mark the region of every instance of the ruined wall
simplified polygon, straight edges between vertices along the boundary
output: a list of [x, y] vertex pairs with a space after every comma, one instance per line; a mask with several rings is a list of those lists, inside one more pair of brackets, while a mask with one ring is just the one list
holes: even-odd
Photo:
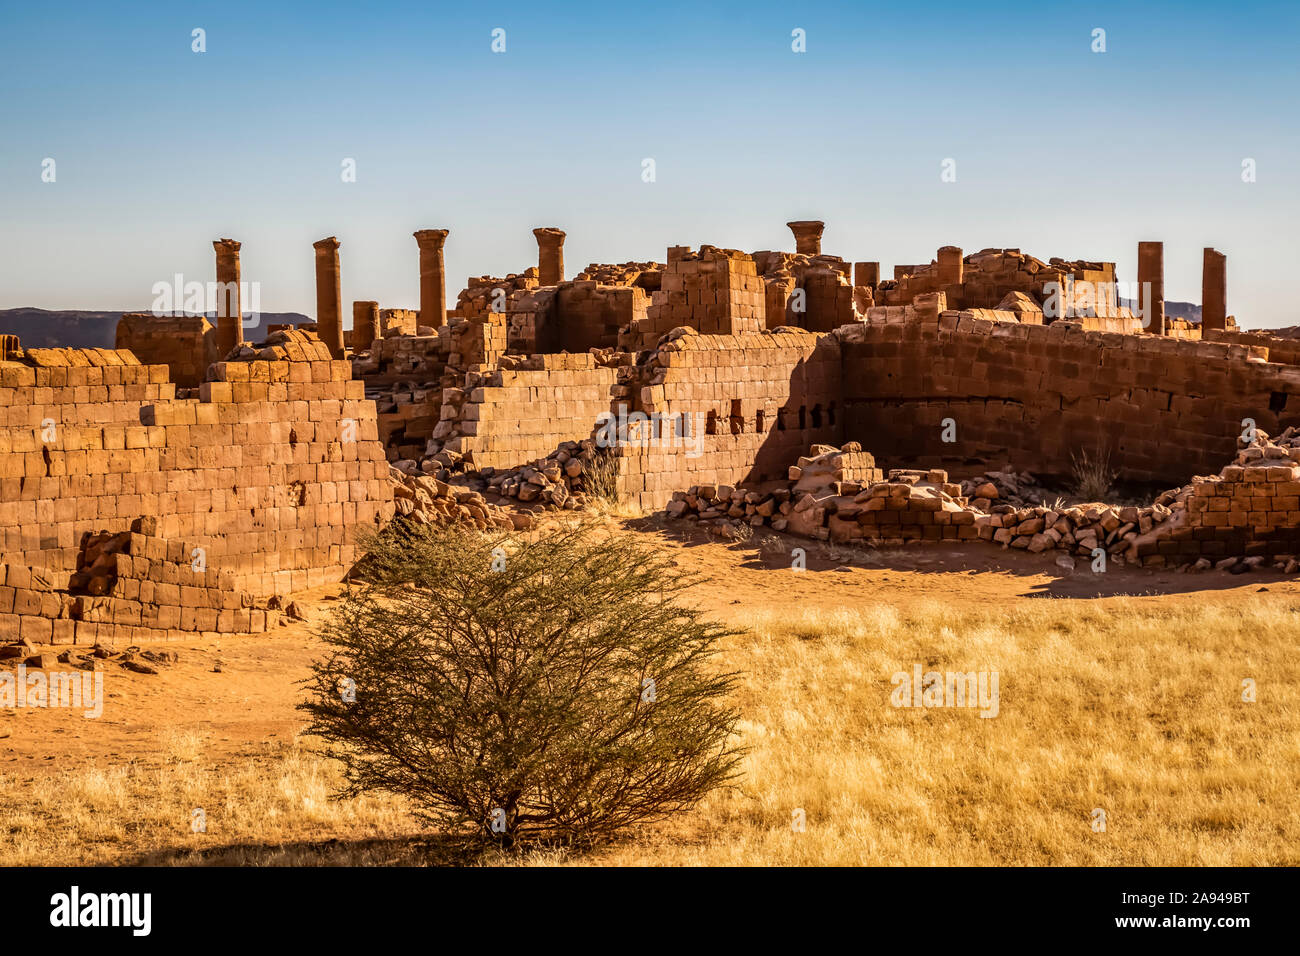
[[355, 360], [353, 364], [358, 376], [364, 376], [367, 382], [373, 384], [390, 384], [400, 381], [436, 382], [445, 370], [451, 348], [451, 341], [449, 329], [445, 325], [438, 334], [425, 336], [392, 334], [373, 340], [368, 358]]
[[209, 365], [218, 360], [216, 329], [202, 316], [157, 316], [147, 313], [128, 313], [121, 316], [116, 329], [116, 349], [132, 351], [143, 365], [167, 365], [171, 382], [180, 387], [195, 387], [204, 380]]
[[412, 335], [417, 334], [419, 323], [419, 311], [408, 309], [384, 309], [380, 311], [378, 328], [374, 331], [377, 336]]
[[[955, 252], [952, 263], [936, 260], [927, 265], [896, 266], [896, 280], [882, 283], [876, 292], [876, 305], [907, 305], [918, 295], [945, 291], [950, 308], [995, 308], [1010, 293], [1017, 292], [1030, 296], [1041, 305], [1044, 300], [1046, 283], [1055, 283], [1064, 287], [1068, 275], [1075, 284], [1068, 306], [1076, 315], [1115, 315], [1119, 310], [1114, 294], [1115, 270], [1113, 263], [1053, 258], [1046, 263], [1017, 249], [986, 249], [962, 258], [959, 251], [946, 246], [940, 253]], [[1099, 283], [1106, 294], [1099, 302], [1096, 293]]]
[[230, 573], [235, 586], [257, 594], [282, 593], [338, 579], [354, 559], [353, 533], [391, 515], [392, 503], [382, 445], [376, 439], [374, 403], [362, 400], [362, 382], [351, 381], [349, 363], [319, 358], [319, 341], [303, 333], [277, 333], [301, 337], [287, 346], [294, 360], [217, 363], [215, 381], [202, 384], [198, 400], [176, 400], [165, 366], [141, 366], [131, 353], [102, 350], [26, 350], [24, 362], [0, 364], [0, 563], [75, 570], [81, 536], [87, 532], [124, 530], [139, 516], [157, 517], [159, 537], [184, 540], [206, 549], [208, 567]]
[[611, 348], [617, 345], [619, 328], [646, 319], [649, 301], [643, 289], [635, 286], [603, 286], [593, 280], [568, 283], [559, 286], [550, 333], [540, 337], [546, 351], [584, 352], [592, 348]]
[[661, 276], [664, 266], [656, 262], [627, 262], [619, 264], [593, 263], [576, 276], [574, 280], [595, 280], [601, 285], [615, 285], [634, 286], [644, 289], [648, 294], [661, 288]]
[[840, 350], [837, 338], [794, 330], [728, 336], [682, 335], [659, 347], [644, 372], [648, 377], [640, 389], [637, 405], [643, 413], [678, 417], [686, 414], [691, 428], [704, 427], [699, 457], [682, 443], [667, 448], [662, 436], [642, 446], [623, 449], [621, 495], [645, 508], [662, 507], [674, 492], [691, 485], [757, 483], [785, 478], [790, 464], [815, 443], [836, 443], [843, 432], [840, 397]]
[[1210, 329], [1203, 332], [1203, 340], [1266, 349], [1269, 362], [1290, 365], [1300, 365], [1300, 340], [1283, 338], [1263, 332], [1252, 332]]
[[457, 396], [448, 394], [442, 410], [443, 423], [448, 425], [446, 447], [461, 455], [471, 455], [475, 467], [507, 468], [549, 455], [563, 442], [591, 438], [601, 412], [608, 412], [617, 399], [619, 368], [601, 365], [594, 355], [589, 354], [537, 356], [517, 368], [505, 368], [488, 373], [483, 382], [472, 389], [462, 404], [456, 404]]
[[855, 320], [854, 309], [853, 287], [840, 272], [827, 268], [808, 270], [803, 276], [802, 282], [805, 295], [806, 317], [798, 325], [811, 331], [828, 332]]
[[[1271, 432], [1300, 421], [1300, 368], [1263, 363], [1245, 347], [1185, 341], [1156, 336], [1087, 332], [1070, 321], [1041, 326], [967, 318], [946, 311], [938, 320], [870, 321], [838, 332], [844, 356], [845, 439], [859, 441], [883, 460], [941, 466], [963, 476], [990, 466], [1019, 468], [1046, 475], [1070, 475], [1072, 453], [1106, 447], [1124, 479], [1180, 484], [1212, 462], [1231, 456], [1245, 417]], [[954, 422], [956, 442], [941, 441], [944, 419]]]
[[[852, 266], [839, 257], [820, 254], [812, 255], [797, 253], [761, 251], [753, 253], [756, 268], [765, 285], [765, 327], [769, 329], [786, 326], [816, 331], [828, 331], [854, 320], [855, 291], [851, 277]], [[793, 295], [797, 289], [802, 291], [802, 308], [796, 308]], [[862, 294], [869, 296], [870, 290], [861, 290]]]
[[495, 303], [500, 303], [499, 311], [505, 311], [506, 306], [516, 294], [521, 294], [538, 289], [541, 285], [537, 267], [531, 267], [520, 274], [512, 274], [504, 278], [487, 276], [471, 277], [468, 281], [467, 287], [458, 294], [456, 312], [463, 317], [482, 317], [493, 311]]
[[633, 349], [653, 348], [659, 337], [677, 327], [688, 327], [703, 333], [727, 335], [757, 332], [767, 326], [766, 288], [750, 255], [734, 250], [721, 249], [705, 245], [696, 254], [679, 246], [669, 250], [669, 261], [661, 277], [661, 289], [653, 295], [645, 320], [637, 323], [626, 346]]

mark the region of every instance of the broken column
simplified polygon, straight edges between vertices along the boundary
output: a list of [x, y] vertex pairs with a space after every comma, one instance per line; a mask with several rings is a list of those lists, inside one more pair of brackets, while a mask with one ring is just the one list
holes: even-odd
[[213, 242], [216, 253], [216, 279], [218, 286], [216, 309], [216, 336], [218, 357], [223, 359], [244, 340], [242, 332], [242, 304], [240, 280], [240, 242], [224, 238]]
[[1223, 330], [1226, 326], [1226, 255], [1208, 247], [1203, 251], [1202, 304], [1202, 332], [1213, 330]]
[[334, 360], [344, 358], [341, 316], [341, 284], [339, 254], [339, 240], [333, 236], [313, 243], [316, 257], [317, 319], [317, 334], [327, 346]]
[[1139, 308], [1149, 309], [1149, 314], [1144, 312], [1142, 319], [1145, 331], [1149, 333], [1163, 335], [1165, 330], [1164, 317], [1163, 264], [1163, 243], [1158, 241], [1140, 241], [1138, 245], [1138, 285], [1136, 301]]
[[426, 229], [413, 233], [419, 246], [420, 292], [420, 324], [437, 329], [446, 325], [446, 294], [443, 247], [449, 231], [445, 229]]
[[357, 351], [369, 350], [372, 346], [379, 320], [379, 306], [377, 301], [353, 301], [352, 350]]
[[937, 255], [937, 264], [938, 282], [940, 289], [953, 285], [961, 285], [964, 280], [964, 261], [961, 247], [945, 246], [939, 249]]
[[786, 224], [794, 234], [796, 245], [796, 253], [814, 256], [821, 254], [821, 239], [825, 223], [821, 221], [793, 221]]
[[532, 230], [539, 247], [539, 279], [542, 286], [557, 285], [564, 281], [563, 243], [566, 236], [566, 232], [554, 227], [543, 227]]

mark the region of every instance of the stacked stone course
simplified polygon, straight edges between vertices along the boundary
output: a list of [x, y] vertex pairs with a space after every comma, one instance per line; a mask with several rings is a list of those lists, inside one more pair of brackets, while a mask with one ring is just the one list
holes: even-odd
[[219, 358], [216, 329], [202, 316], [157, 316], [147, 313], [127, 313], [122, 316], [116, 328], [116, 350], [130, 352], [144, 365], [167, 365], [171, 382], [179, 387], [196, 387], [204, 380], [209, 365]]
[[202, 550], [182, 542], [156, 537], [156, 520], [144, 517], [133, 522], [131, 531], [85, 534], [75, 573], [62, 574], [14, 565], [0, 565], [0, 642], [25, 640], [33, 644], [69, 644], [114, 647], [133, 643], [175, 639], [188, 635], [215, 638], [224, 634], [262, 633], [279, 621], [279, 599], [258, 603], [252, 595], [237, 589], [230, 574], [200, 566], [197, 557]]
[[120, 530], [141, 513], [157, 516], [162, 537], [189, 541], [206, 549], [209, 566], [229, 572], [237, 586], [260, 595], [284, 593], [338, 579], [355, 557], [353, 529], [386, 521], [392, 512], [383, 449], [377, 439], [374, 404], [363, 399], [363, 383], [352, 380], [349, 363], [331, 360], [322, 342], [307, 332], [279, 332], [244, 359], [215, 363], [196, 400], [177, 400], [165, 366], [141, 366], [129, 351], [31, 349], [0, 370], [0, 562], [67, 571], [75, 568], [82, 534], [116, 524]]

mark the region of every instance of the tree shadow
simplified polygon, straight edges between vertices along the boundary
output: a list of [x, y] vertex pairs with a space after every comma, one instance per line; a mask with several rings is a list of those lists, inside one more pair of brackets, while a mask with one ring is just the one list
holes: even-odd
[[334, 838], [316, 841], [299, 841], [279, 844], [235, 843], [201, 848], [176, 846], [151, 849], [117, 862], [116, 866], [253, 866], [262, 867], [285, 866], [420, 866], [443, 867], [482, 865], [500, 861], [499, 851], [456, 835], [420, 834], [407, 837], [373, 838], [351, 840]]

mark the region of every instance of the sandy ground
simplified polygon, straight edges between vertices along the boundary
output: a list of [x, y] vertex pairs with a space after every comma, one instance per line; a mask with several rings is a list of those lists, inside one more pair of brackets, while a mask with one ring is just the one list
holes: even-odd
[[[905, 608], [915, 602], [939, 602], [955, 607], [1001, 605], [1042, 598], [1106, 599], [1124, 596], [1157, 603], [1196, 601], [1205, 592], [1244, 601], [1263, 588], [1275, 593], [1300, 593], [1300, 584], [1273, 572], [1187, 574], [1114, 568], [1094, 575], [1083, 562], [1072, 574], [1055, 565], [1053, 556], [1032, 555], [985, 546], [954, 548], [937, 546], [885, 552], [839, 549], [772, 533], [732, 544], [652, 518], [627, 522], [628, 526], [650, 535], [685, 568], [705, 578], [695, 595], [699, 604], [725, 620], [737, 611], [854, 607], [874, 602]], [[316, 646], [311, 624], [328, 612], [339, 585], [295, 594], [309, 616], [262, 637], [233, 637], [218, 644], [181, 641], [155, 646], [179, 654], [176, 664], [158, 665], [159, 675], [132, 674], [110, 660], [105, 670], [103, 715], [87, 720], [80, 712], [56, 709], [0, 709], [0, 773], [8, 786], [20, 786], [46, 773], [132, 761], [145, 767], [161, 765], [160, 741], [168, 732], [202, 730], [208, 759], [216, 763], [259, 755], [268, 743], [290, 741], [306, 722], [296, 707]], [[806, 549], [806, 571], [790, 571], [792, 548]]]

